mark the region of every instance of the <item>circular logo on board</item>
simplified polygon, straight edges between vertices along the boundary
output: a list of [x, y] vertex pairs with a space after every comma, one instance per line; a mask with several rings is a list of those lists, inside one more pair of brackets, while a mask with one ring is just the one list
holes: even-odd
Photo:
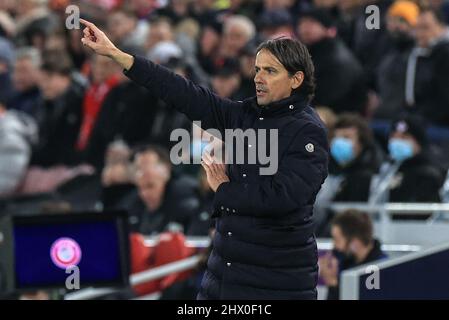
[[81, 249], [78, 243], [74, 240], [70, 238], [58, 238], [52, 245], [50, 252], [50, 256], [54, 264], [58, 267], [62, 269], [66, 269], [70, 266], [76, 265], [80, 262], [82, 254]]

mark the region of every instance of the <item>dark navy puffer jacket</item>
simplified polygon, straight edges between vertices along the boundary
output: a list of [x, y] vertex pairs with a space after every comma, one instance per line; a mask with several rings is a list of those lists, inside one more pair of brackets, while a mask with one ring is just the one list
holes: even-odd
[[263, 107], [258, 106], [254, 97], [241, 102], [223, 99], [162, 67], [140, 57], [135, 57], [134, 64], [125, 74], [185, 114], [192, 120], [200, 121], [203, 129], [216, 128], [225, 136], [225, 129], [278, 129], [278, 171], [271, 175], [261, 175], [259, 170], [261, 166], [259, 161], [255, 164], [232, 164], [227, 167], [230, 182], [222, 183], [217, 190], [214, 201], [214, 214], [216, 218], [216, 231], [213, 241], [213, 249], [208, 262], [208, 268], [203, 279], [198, 299], [316, 299], [316, 287], [318, 274], [317, 259], [317, 248], [313, 230], [313, 207], [316, 195], [327, 175], [328, 161], [328, 145], [326, 131], [315, 111], [308, 105], [306, 99], [295, 95]]

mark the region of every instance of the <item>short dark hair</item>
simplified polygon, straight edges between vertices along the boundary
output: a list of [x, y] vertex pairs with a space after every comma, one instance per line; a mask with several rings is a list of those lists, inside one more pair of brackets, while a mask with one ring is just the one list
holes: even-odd
[[62, 51], [54, 50], [49, 51], [45, 51], [43, 55], [43, 62], [40, 70], [50, 73], [54, 73], [66, 76], [70, 76], [73, 70], [73, 64], [71, 59], [67, 53]]
[[427, 6], [423, 8], [422, 8], [420, 14], [431, 13], [435, 18], [437, 22], [441, 25], [446, 26], [447, 24], [447, 19], [445, 15], [442, 10], [436, 8], [432, 8], [432, 7]]
[[135, 148], [134, 147], [133, 159], [134, 159], [139, 155], [146, 153], [155, 153], [158, 157], [159, 162], [165, 165], [169, 168], [171, 168], [172, 164], [170, 160], [170, 158], [168, 150], [164, 147], [159, 145], [153, 144], [148, 144], [146, 145], [142, 145]]
[[313, 99], [315, 91], [315, 86], [314, 67], [311, 56], [306, 46], [300, 42], [300, 41], [288, 38], [278, 38], [276, 39], [268, 40], [260, 44], [256, 51], [259, 52], [262, 50], [267, 50], [276, 57], [292, 77], [296, 72], [301, 71], [304, 73], [304, 80], [301, 86], [293, 91], [294, 94], [298, 94], [305, 95], [308, 99], [309, 103]]
[[364, 245], [369, 245], [373, 240], [373, 228], [371, 220], [369, 216], [366, 212], [359, 211], [354, 209], [350, 209], [336, 215], [332, 221], [332, 226], [338, 226], [340, 229], [344, 237], [349, 240], [355, 239], [359, 239]]
[[352, 113], [344, 113], [338, 117], [333, 130], [339, 129], [350, 128], [356, 128], [358, 135], [360, 143], [365, 147], [370, 147], [374, 145], [374, 137], [371, 129], [368, 124], [366, 120], [361, 117], [360, 115]]

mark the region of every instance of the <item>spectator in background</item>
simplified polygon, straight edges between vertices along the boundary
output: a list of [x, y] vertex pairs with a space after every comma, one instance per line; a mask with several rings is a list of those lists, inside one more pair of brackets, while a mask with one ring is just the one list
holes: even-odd
[[297, 32], [300, 40], [308, 46], [311, 55], [315, 66], [316, 88], [314, 103], [317, 105], [325, 105], [331, 108], [334, 112], [339, 113], [346, 111], [364, 113], [367, 100], [367, 92], [364, 80], [363, 70], [359, 63], [351, 52], [337, 36], [337, 31], [333, 19], [329, 13], [321, 8], [307, 11], [301, 15], [298, 24]]
[[85, 152], [89, 142], [95, 124], [103, 103], [110, 90], [118, 85], [124, 78], [121, 73], [121, 69], [108, 58], [94, 55], [90, 58], [92, 70], [91, 75], [92, 77], [90, 86], [87, 89], [82, 104], [81, 124], [76, 144], [76, 149], [80, 152]]
[[[390, 45], [385, 24], [385, 19], [387, 11], [393, 0], [341, 0], [338, 4], [343, 22], [339, 27], [342, 34], [346, 32], [346, 36], [348, 45], [363, 67], [368, 87], [372, 89], [375, 83], [375, 75], [378, 67]], [[375, 5], [379, 10], [379, 21], [378, 28], [367, 28], [367, 19], [369, 16], [366, 12], [366, 8], [370, 5]]]
[[387, 17], [387, 25], [388, 36], [390, 40], [391, 46], [380, 64], [377, 74], [377, 88], [380, 100], [380, 105], [374, 112], [375, 118], [388, 119], [393, 119], [405, 106], [405, 79], [407, 67], [407, 62], [409, 58], [410, 52], [415, 43], [413, 34], [417, 21], [420, 10], [417, 4], [408, 0], [396, 0], [388, 10]]
[[137, 191], [126, 197], [118, 207], [125, 207], [129, 211], [131, 228], [138, 232], [148, 235], [159, 233], [175, 226], [180, 227], [185, 231], [188, 229], [192, 220], [198, 212], [199, 208], [199, 200], [197, 196], [197, 184], [195, 180], [185, 176], [175, 176], [172, 171], [171, 162], [167, 151], [163, 148], [155, 146], [148, 146], [137, 152], [134, 163], [135, 169], [135, 183], [137, 187]]
[[73, 165], [78, 163], [78, 156], [75, 148], [75, 144], [79, 134], [81, 119], [81, 109], [83, 98], [85, 88], [72, 77], [73, 66], [69, 57], [65, 52], [47, 52], [41, 68], [41, 74], [39, 82], [39, 86], [43, 97], [42, 101], [37, 107], [35, 114], [39, 129], [39, 142], [33, 153], [32, 164], [44, 167], [50, 167], [56, 165]]
[[331, 155], [329, 166], [329, 175], [317, 197], [317, 208], [315, 214], [317, 225], [317, 233], [327, 235], [329, 231], [329, 222], [334, 214], [325, 208], [325, 204], [332, 202], [364, 202], [368, 200], [370, 193], [371, 180], [378, 171], [382, 161], [381, 154], [375, 144], [373, 134], [366, 121], [358, 115], [354, 114], [344, 114], [337, 118], [332, 131], [330, 147]]
[[445, 126], [449, 126], [449, 92], [448, 88], [449, 78], [449, 31], [444, 17], [440, 11], [428, 9], [424, 9], [419, 16], [416, 26], [416, 34], [417, 46], [412, 52], [409, 58], [408, 62], [406, 78], [406, 92], [405, 97], [407, 106], [411, 109], [415, 109], [433, 124]]
[[36, 49], [31, 47], [27, 47], [16, 50], [16, 57], [13, 74], [13, 83], [15, 92], [10, 101], [8, 101], [8, 108], [18, 110], [26, 113], [32, 116], [35, 116], [37, 104], [38, 104], [41, 98], [41, 94], [38, 86], [40, 74], [41, 58], [40, 52]]
[[13, 86], [11, 77], [12, 73], [13, 66], [15, 58], [14, 53], [14, 49], [10, 42], [7, 39], [0, 36], [0, 101], [6, 102], [10, 99], [13, 94]]
[[334, 126], [333, 135], [331, 142], [331, 155], [330, 174], [344, 177], [334, 198], [334, 201], [368, 201], [370, 185], [372, 176], [378, 172], [382, 159], [379, 151], [376, 147], [372, 132], [367, 123], [364, 119], [357, 115], [346, 114], [339, 117]]
[[444, 182], [445, 174], [436, 164], [432, 162], [426, 130], [423, 120], [417, 116], [405, 115], [398, 118], [392, 125], [388, 147], [390, 155], [393, 161], [401, 163], [397, 172], [389, 186], [389, 202], [441, 202], [439, 191]]
[[235, 15], [228, 18], [225, 22], [223, 28], [223, 34], [222, 43], [220, 49], [219, 55], [222, 59], [231, 58], [238, 58], [241, 51], [248, 42], [253, 39], [256, 33], [256, 30], [253, 22], [246, 17], [241, 15]]
[[58, 21], [56, 19], [53, 13], [48, 9], [46, 0], [18, 0], [15, 7], [16, 15], [16, 32], [15, 36], [16, 44], [20, 46], [32, 46], [43, 51], [45, 45], [46, 37], [56, 29]]
[[[212, 90], [220, 96], [220, 97], [225, 98], [236, 99], [235, 95], [240, 86], [241, 82], [241, 78], [240, 73], [239, 64], [238, 60], [226, 60], [225, 64], [213, 75], [212, 80]], [[241, 98], [243, 99], [248, 97], [246, 96]]]
[[135, 172], [131, 162], [131, 156], [132, 152], [129, 146], [122, 140], [115, 140], [108, 145], [105, 153], [104, 166], [102, 170], [101, 176], [102, 192], [101, 199], [103, 207], [106, 210], [112, 209], [119, 205], [124, 198], [135, 190], [134, 177]]
[[332, 236], [334, 248], [333, 253], [329, 253], [319, 259], [319, 264], [320, 274], [328, 288], [328, 300], [339, 300], [339, 279], [342, 271], [365, 264], [372, 263], [387, 257], [385, 253], [381, 251], [381, 245], [379, 241], [373, 237], [373, 228], [371, 220], [367, 213], [354, 210], [348, 210], [337, 215], [332, 222]]
[[17, 188], [24, 176], [31, 157], [32, 144], [35, 143], [37, 132], [36, 124], [32, 118], [21, 112], [13, 110], [6, 110], [3, 100], [0, 99], [0, 189], [0, 196], [4, 196], [12, 194]]
[[248, 97], [254, 96], [255, 88], [254, 78], [256, 73], [254, 68], [256, 56], [256, 51], [257, 47], [255, 43], [251, 41], [242, 49], [241, 54], [239, 60], [240, 63], [241, 81], [239, 88], [234, 97], [238, 100], [242, 100]]
[[206, 22], [203, 25], [198, 45], [197, 54], [197, 59], [200, 65], [206, 73], [211, 74], [215, 71], [215, 62], [216, 54], [219, 49], [220, 44], [223, 30], [223, 24], [217, 20], [211, 19]]
[[167, 6], [157, 9], [153, 15], [157, 17], [161, 16], [166, 17], [171, 20], [174, 24], [178, 24], [182, 20], [191, 14], [191, 8], [189, 5], [189, 0], [172, 0], [168, 2]]
[[272, 39], [283, 36], [292, 37], [294, 33], [293, 26], [293, 20], [288, 10], [282, 9], [278, 9], [276, 10], [266, 11], [260, 16], [259, 21], [259, 31], [263, 38], [268, 39]]
[[111, 39], [120, 46], [139, 47], [143, 47], [149, 29], [148, 24], [144, 21], [139, 21], [136, 15], [131, 11], [125, 9], [117, 8], [111, 12], [108, 16], [107, 21], [107, 29]]
[[165, 42], [174, 43], [174, 32], [173, 27], [170, 20], [164, 17], [160, 17], [150, 22], [150, 27], [145, 44], [145, 49], [148, 54], [158, 43]]

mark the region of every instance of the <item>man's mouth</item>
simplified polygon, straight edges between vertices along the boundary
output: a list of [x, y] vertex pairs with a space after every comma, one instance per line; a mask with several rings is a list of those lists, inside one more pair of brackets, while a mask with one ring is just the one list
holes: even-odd
[[266, 94], [267, 92], [268, 91], [262, 88], [256, 88], [256, 95], [258, 96], [262, 96]]

